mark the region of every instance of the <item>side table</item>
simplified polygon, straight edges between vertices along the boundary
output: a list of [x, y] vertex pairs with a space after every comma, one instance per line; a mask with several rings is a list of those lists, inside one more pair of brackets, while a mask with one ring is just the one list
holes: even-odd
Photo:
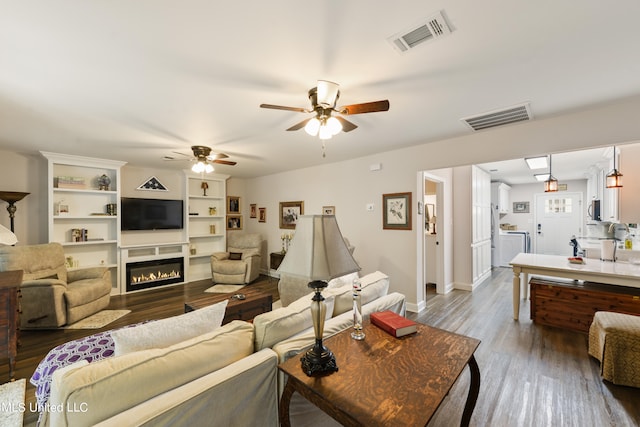
[[274, 253], [270, 253], [270, 269], [277, 270], [280, 265], [286, 254], [287, 253], [277, 252], [272, 252]]
[[15, 271], [0, 272], [0, 357], [5, 357], [9, 359], [9, 374], [12, 381], [14, 377], [15, 361], [17, 354], [18, 339], [19, 319], [19, 306], [18, 301], [23, 272], [19, 270]]
[[420, 324], [417, 333], [397, 339], [369, 322], [364, 322], [366, 337], [363, 341], [352, 340], [350, 328], [329, 338], [323, 342], [334, 353], [339, 370], [327, 376], [309, 377], [302, 371], [299, 356], [293, 357], [278, 366], [288, 377], [279, 406], [281, 426], [290, 426], [289, 406], [292, 393], [297, 392], [344, 426], [426, 426], [466, 366], [470, 369], [470, 386], [460, 426], [468, 426], [479, 394], [480, 372], [473, 354], [481, 342], [476, 339]]

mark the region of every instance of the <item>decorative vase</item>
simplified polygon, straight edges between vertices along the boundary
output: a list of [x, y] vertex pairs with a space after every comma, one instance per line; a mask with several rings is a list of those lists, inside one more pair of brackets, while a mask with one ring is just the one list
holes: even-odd
[[361, 291], [361, 282], [357, 279], [353, 281], [353, 330], [351, 334], [351, 337], [356, 340], [365, 340], [365, 335], [363, 331], [363, 318], [362, 314]]

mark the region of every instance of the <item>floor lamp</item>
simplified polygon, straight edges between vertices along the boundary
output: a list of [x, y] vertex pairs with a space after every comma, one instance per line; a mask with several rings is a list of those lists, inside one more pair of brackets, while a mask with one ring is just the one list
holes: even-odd
[[7, 210], [10, 216], [10, 224], [11, 232], [15, 232], [14, 227], [14, 221], [15, 213], [17, 209], [15, 203], [21, 200], [25, 197], [31, 193], [4, 191], [0, 191], [0, 199], [1, 199], [9, 204]]

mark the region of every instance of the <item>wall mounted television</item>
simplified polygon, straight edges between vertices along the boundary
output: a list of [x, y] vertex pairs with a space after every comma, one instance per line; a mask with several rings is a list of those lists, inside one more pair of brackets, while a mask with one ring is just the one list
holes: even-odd
[[184, 222], [183, 200], [150, 199], [140, 198], [131, 198], [123, 197], [121, 200], [121, 231], [146, 230], [173, 229], [182, 229]]

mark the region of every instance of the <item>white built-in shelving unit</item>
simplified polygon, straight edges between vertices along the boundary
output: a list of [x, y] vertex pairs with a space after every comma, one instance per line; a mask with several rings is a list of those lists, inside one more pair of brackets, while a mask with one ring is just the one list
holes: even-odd
[[[48, 242], [59, 242], [63, 246], [69, 269], [105, 266], [112, 269], [112, 293], [117, 294], [120, 288], [119, 279], [120, 209], [120, 171], [125, 162], [46, 152], [40, 152], [48, 161]], [[73, 229], [86, 229], [86, 241], [75, 241], [72, 233]], [[110, 181], [107, 189], [99, 189], [98, 178], [105, 174]], [[111, 214], [107, 211], [108, 204], [114, 208]]]
[[211, 270], [210, 263], [211, 255], [215, 252], [222, 252], [226, 250], [226, 181], [229, 175], [213, 174], [202, 175], [189, 172], [185, 176], [187, 198], [186, 209], [186, 226], [189, 243], [189, 261], [187, 271], [187, 281], [193, 281], [211, 278]]

